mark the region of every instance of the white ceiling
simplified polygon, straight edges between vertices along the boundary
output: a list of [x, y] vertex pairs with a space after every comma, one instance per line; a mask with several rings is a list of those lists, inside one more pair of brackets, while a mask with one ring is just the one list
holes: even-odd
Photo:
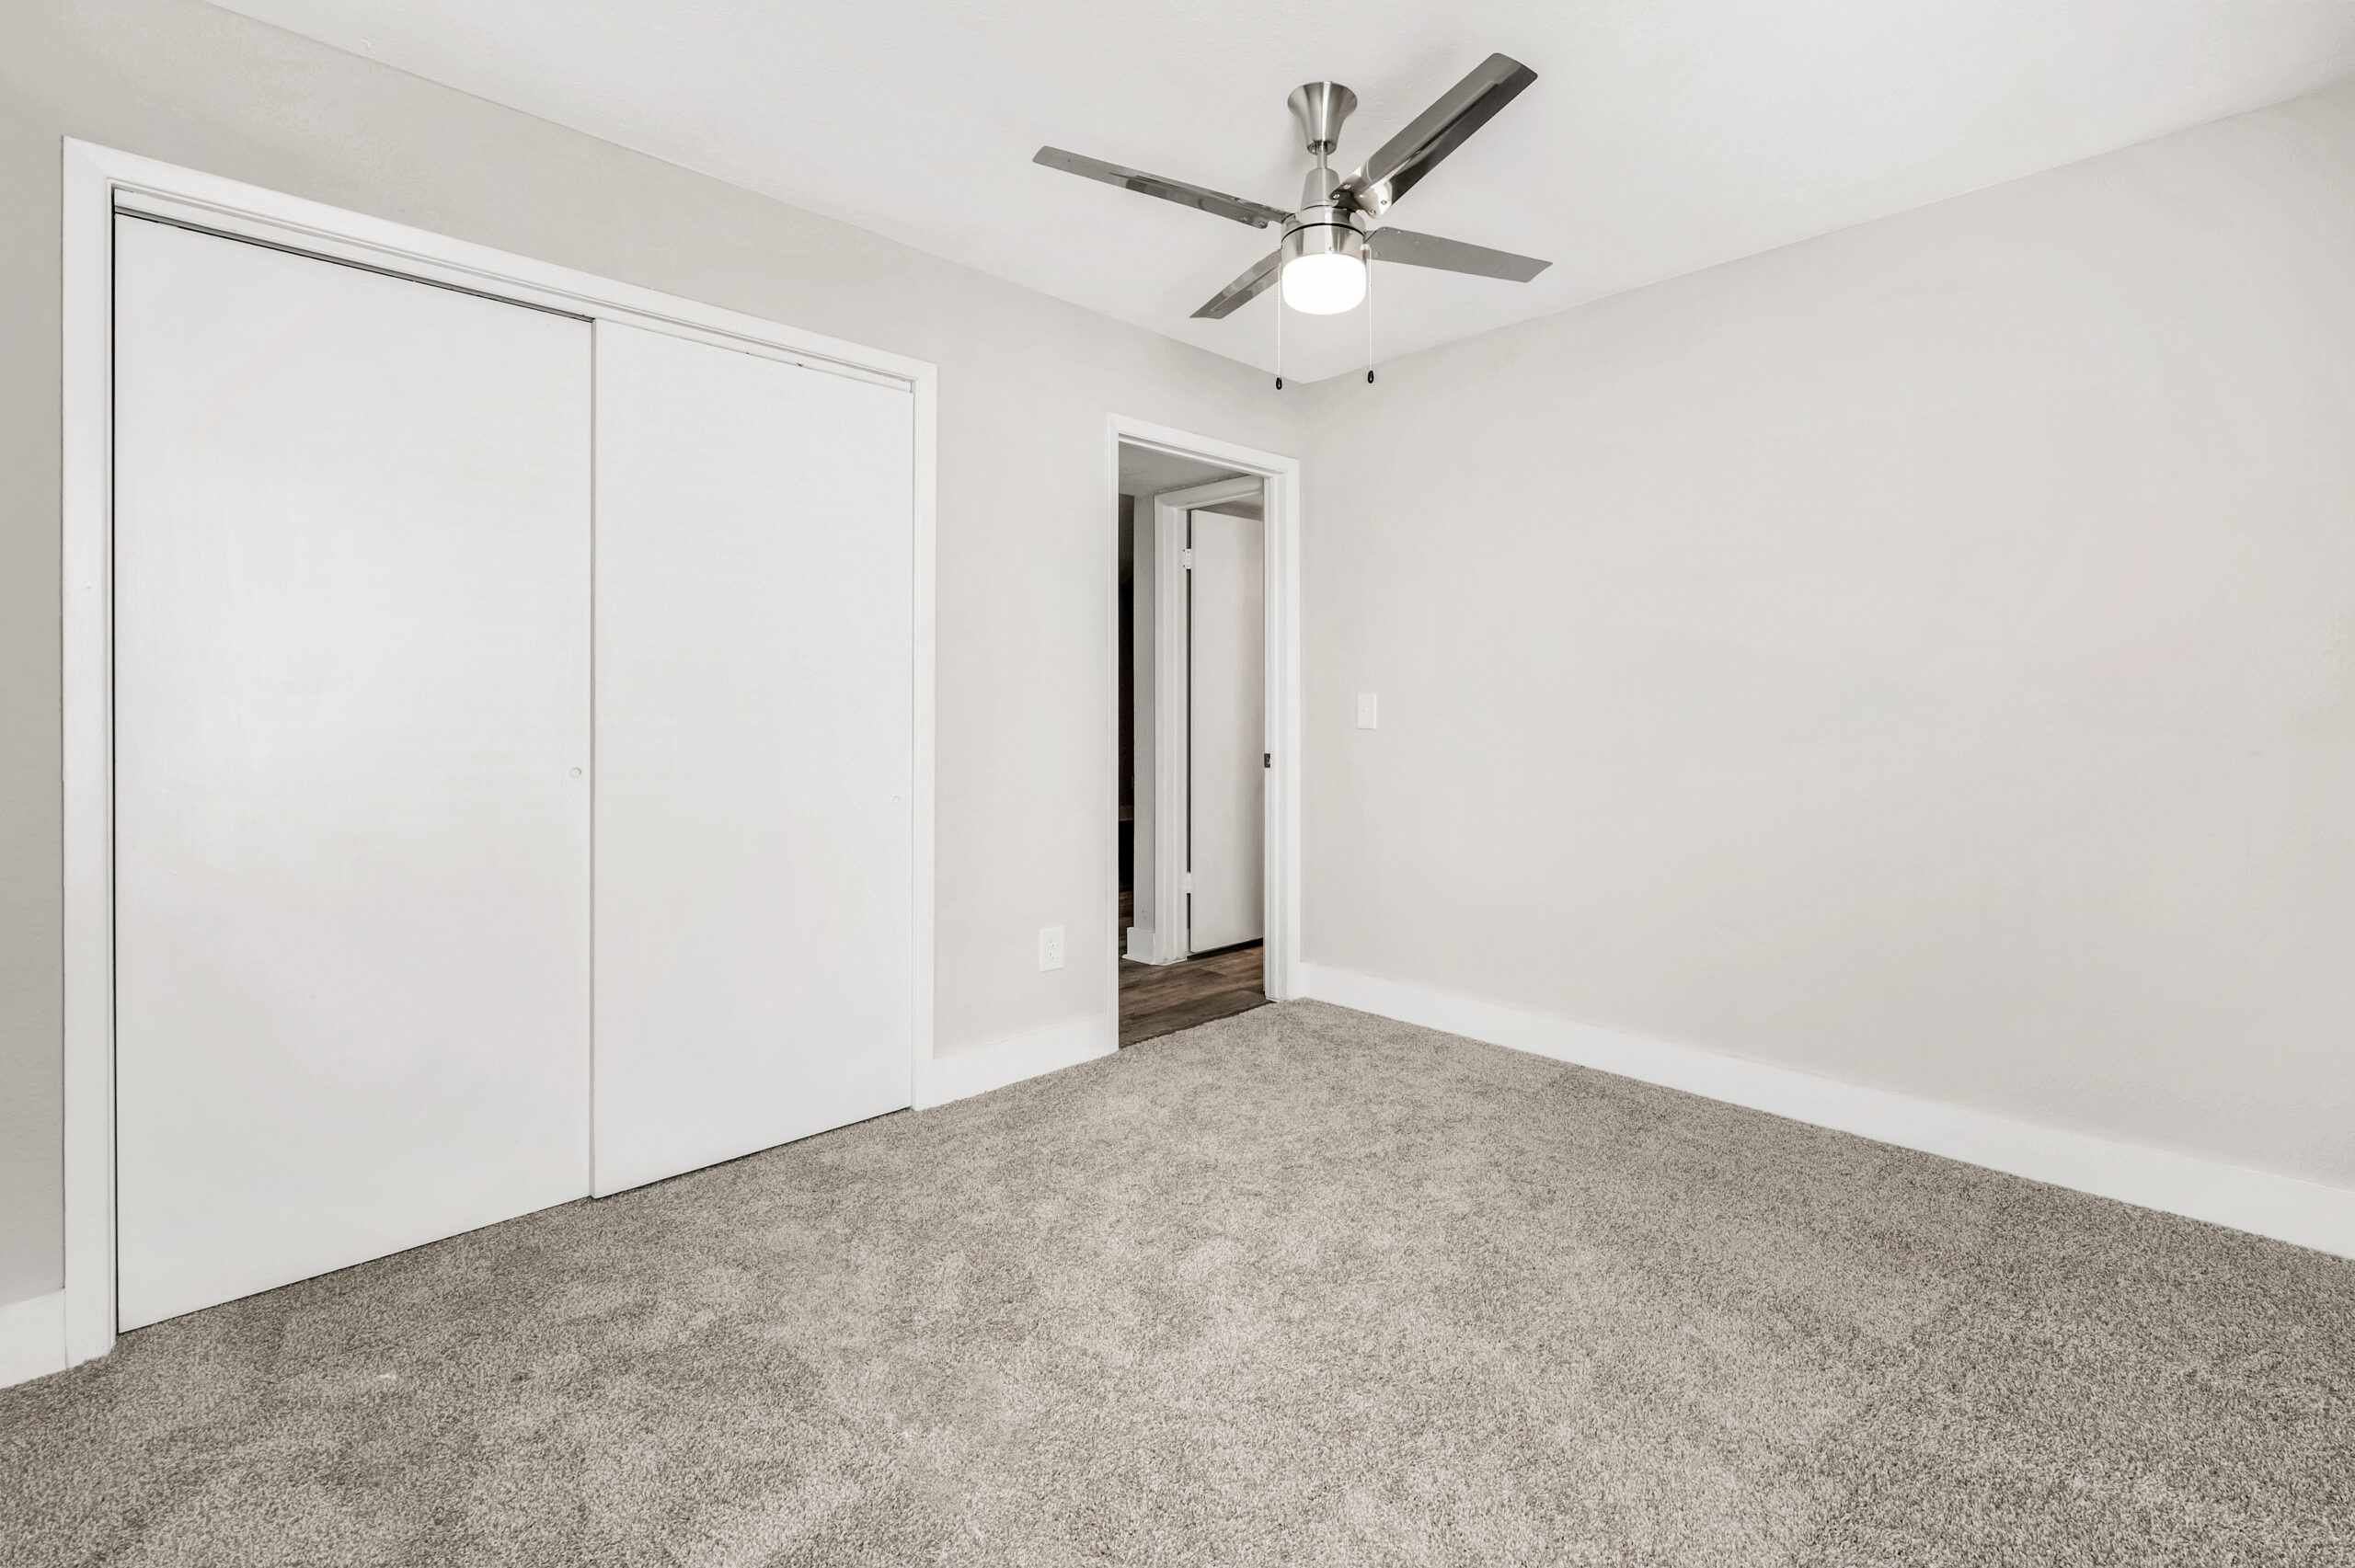
[[[1377, 277], [1377, 351], [1385, 359], [2052, 166], [2309, 90], [2355, 64], [2355, 5], [2343, 0], [1178, 0], [1153, 6], [1036, 0], [219, 0], [236, 10], [798, 204], [1264, 369], [1274, 362], [1270, 296], [1220, 323], [1191, 322], [1189, 313], [1271, 245], [1271, 235], [1030, 164], [1047, 143], [1290, 207], [1306, 163], [1283, 99], [1299, 82], [1332, 78], [1360, 95], [1337, 162], [1350, 166], [1492, 50], [1523, 60], [1540, 78], [1394, 210], [1400, 225], [1551, 258], [1557, 265], [1528, 285], [1384, 266]], [[1286, 313], [1285, 369], [1303, 382], [1353, 369], [1365, 354], [1363, 315], [1318, 319]]]

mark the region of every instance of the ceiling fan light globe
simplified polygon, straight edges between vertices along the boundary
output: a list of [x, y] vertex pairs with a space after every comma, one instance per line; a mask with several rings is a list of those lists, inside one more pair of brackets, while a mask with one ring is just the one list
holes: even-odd
[[1335, 315], [1350, 311], [1362, 302], [1366, 292], [1366, 264], [1356, 257], [1333, 252], [1298, 257], [1284, 266], [1281, 281], [1283, 303], [1303, 314]]

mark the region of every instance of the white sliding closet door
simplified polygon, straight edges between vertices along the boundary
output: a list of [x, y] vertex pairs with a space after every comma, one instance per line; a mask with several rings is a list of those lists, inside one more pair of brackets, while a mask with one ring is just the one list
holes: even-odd
[[597, 326], [595, 1191], [606, 1194], [908, 1105], [913, 1098], [913, 399], [907, 390], [603, 322]]
[[580, 1196], [588, 1185], [590, 331], [585, 322], [200, 233], [128, 218], [116, 221], [115, 716], [120, 1312], [130, 1328]]
[[1263, 938], [1264, 932], [1265, 708], [1262, 523], [1258, 521], [1198, 509], [1189, 514], [1193, 564], [1189, 578], [1189, 948], [1198, 954]]

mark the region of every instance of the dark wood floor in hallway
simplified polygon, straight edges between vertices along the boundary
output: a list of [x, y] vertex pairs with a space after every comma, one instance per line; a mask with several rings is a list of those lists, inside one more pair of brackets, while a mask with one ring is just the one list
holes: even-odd
[[[1123, 957], [1120, 962], [1120, 1046], [1125, 1047], [1265, 1005], [1262, 945], [1257, 943], [1167, 965], [1141, 964]], [[1121, 950], [1125, 952], [1131, 895], [1121, 894], [1122, 918]]]
[[1150, 965], [1121, 959], [1120, 1042], [1123, 1047], [1265, 1005], [1262, 946], [1257, 944], [1195, 958], [1175, 965]]

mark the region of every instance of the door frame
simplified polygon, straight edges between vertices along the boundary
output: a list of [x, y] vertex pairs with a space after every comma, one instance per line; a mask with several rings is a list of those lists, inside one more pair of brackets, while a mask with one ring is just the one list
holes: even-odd
[[104, 1356], [116, 1339], [112, 772], [112, 290], [114, 223], [118, 209], [523, 304], [646, 328], [826, 372], [909, 388], [913, 397], [913, 643], [911, 1097], [933, 1057], [935, 1001], [935, 675], [937, 372], [933, 365], [752, 316], [70, 138], [63, 145], [62, 609], [63, 741], [63, 1366]]
[[1166, 966], [1191, 956], [1189, 895], [1184, 882], [1190, 864], [1190, 810], [1166, 808], [1190, 800], [1190, 574], [1183, 560], [1190, 536], [1190, 512], [1242, 499], [1258, 499], [1262, 505], [1264, 540], [1267, 480], [1250, 475], [1152, 496], [1155, 561], [1155, 953], [1150, 962]]
[[[1301, 887], [1301, 743], [1300, 566], [1301, 468], [1298, 459], [1115, 414], [1107, 422], [1103, 518], [1118, 520], [1120, 450], [1124, 443], [1236, 470], [1259, 486], [1262, 497], [1266, 749], [1269, 756], [1264, 820], [1264, 988], [1271, 1001], [1298, 996]], [[1169, 841], [1172, 813], [1165, 808], [1170, 753], [1159, 741], [1172, 715], [1157, 699], [1155, 779], [1156, 923], [1176, 879], [1160, 876], [1162, 845]], [[1119, 724], [1119, 540], [1107, 529], [1107, 670], [1112, 671], [1108, 736], [1117, 736]], [[1119, 748], [1109, 743], [1106, 812], [1108, 921], [1117, 933], [1119, 899]], [[1115, 939], [1105, 979], [1108, 1011], [1118, 1020], [1121, 944]], [[1156, 683], [1173, 632], [1170, 617], [1155, 614]], [[1156, 925], [1156, 958], [1168, 963], [1171, 941], [1182, 942], [1173, 929]], [[1167, 592], [1162, 559], [1156, 555], [1156, 596]], [[1155, 550], [1168, 547], [1156, 507]], [[1182, 865], [1182, 830], [1177, 841]]]

